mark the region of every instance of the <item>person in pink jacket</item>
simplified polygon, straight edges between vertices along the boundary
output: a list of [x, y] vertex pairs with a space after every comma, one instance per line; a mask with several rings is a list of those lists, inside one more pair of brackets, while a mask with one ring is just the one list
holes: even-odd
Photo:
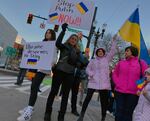
[[92, 97], [93, 93], [97, 90], [99, 91], [100, 96], [101, 100], [100, 100], [102, 112], [102, 117], [101, 121], [104, 121], [106, 116], [106, 112], [108, 104], [108, 91], [111, 90], [111, 87], [109, 73], [109, 63], [112, 59], [115, 53], [116, 47], [116, 41], [114, 41], [116, 38], [116, 36], [114, 36], [113, 41], [110, 52], [106, 54], [104, 49], [102, 48], [98, 48], [96, 51], [96, 55], [95, 59], [92, 59], [89, 63], [86, 69], [86, 71], [88, 75], [89, 82], [88, 83], [88, 88], [86, 97], [83, 103], [82, 109], [79, 117], [77, 121], [83, 121], [84, 115], [88, 105]]
[[145, 79], [146, 77], [144, 87], [141, 92], [140, 95], [139, 100], [134, 112], [135, 112], [133, 116], [133, 118], [134, 116], [133, 121], [150, 121], [150, 114], [149, 116], [150, 108], [150, 68], [149, 68], [145, 70]]
[[136, 105], [137, 105], [138, 99], [137, 93], [138, 87], [137, 89], [136, 81], [139, 80], [141, 75], [144, 75], [144, 71], [148, 68], [148, 66], [144, 60], [139, 60], [138, 57], [138, 52], [137, 48], [133, 47], [134, 46], [130, 46], [125, 49], [125, 59], [120, 61], [119, 61], [114, 70], [112, 75], [113, 77], [113, 82], [114, 80], [116, 95], [115, 93], [116, 103], [116, 112], [115, 121], [132, 121], [132, 115]]

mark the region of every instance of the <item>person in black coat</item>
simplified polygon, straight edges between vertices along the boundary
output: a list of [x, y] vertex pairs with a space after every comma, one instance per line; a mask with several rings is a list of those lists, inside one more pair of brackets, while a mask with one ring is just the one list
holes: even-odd
[[66, 23], [62, 25], [62, 31], [58, 37], [56, 42], [56, 46], [60, 51], [60, 57], [57, 64], [56, 65], [54, 71], [53, 70], [52, 85], [51, 90], [48, 97], [47, 101], [45, 114], [44, 119], [44, 121], [51, 121], [52, 106], [53, 104], [54, 99], [58, 92], [60, 85], [62, 85], [62, 97], [61, 104], [58, 116], [58, 121], [64, 121], [64, 114], [65, 116], [67, 106], [69, 93], [74, 81], [75, 77], [74, 78], [75, 68], [76, 68], [78, 64], [77, 63], [79, 57], [80, 49], [79, 50], [77, 43], [78, 45], [78, 37], [76, 34], [72, 34], [69, 38], [65, 43], [62, 43], [63, 38], [65, 34], [65, 32], [68, 26]]

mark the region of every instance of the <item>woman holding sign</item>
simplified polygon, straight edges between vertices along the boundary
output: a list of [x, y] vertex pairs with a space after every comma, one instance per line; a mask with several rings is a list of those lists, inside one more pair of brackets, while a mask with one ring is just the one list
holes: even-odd
[[[19, 111], [19, 113], [22, 115], [16, 119], [19, 121], [29, 121], [31, 118], [33, 112], [33, 108], [35, 104], [37, 97], [37, 95], [40, 85], [42, 82], [45, 76], [50, 73], [50, 69], [49, 71], [43, 70], [39, 70], [35, 75], [35, 76], [32, 81], [31, 88], [30, 98], [29, 99], [28, 106], [24, 108], [25, 109]], [[49, 29], [48, 29], [45, 34], [45, 37], [43, 41], [55, 41], [56, 39], [56, 35], [54, 31], [55, 30]], [[56, 63], [57, 57], [57, 49], [55, 49], [54, 54], [52, 65], [54, 65]]]

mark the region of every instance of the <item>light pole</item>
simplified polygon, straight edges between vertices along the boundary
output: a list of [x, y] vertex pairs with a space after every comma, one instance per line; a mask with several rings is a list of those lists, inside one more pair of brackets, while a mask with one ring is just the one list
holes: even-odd
[[104, 35], [104, 34], [106, 26], [107, 26], [107, 24], [103, 24], [102, 28], [102, 32], [100, 34], [100, 29], [99, 27], [96, 33], [94, 33], [95, 38], [94, 47], [92, 55], [91, 59], [92, 58], [94, 58], [95, 50], [97, 46], [97, 43], [100, 36], [102, 40]]
[[88, 38], [87, 36], [82, 36], [86, 38], [87, 38], [88, 41], [87, 42], [86, 48], [89, 48], [90, 46], [90, 44], [93, 33], [94, 32], [96, 27], [94, 25], [95, 20], [97, 12], [97, 9], [99, 8], [95, 7], [94, 13], [92, 21], [91, 27]]

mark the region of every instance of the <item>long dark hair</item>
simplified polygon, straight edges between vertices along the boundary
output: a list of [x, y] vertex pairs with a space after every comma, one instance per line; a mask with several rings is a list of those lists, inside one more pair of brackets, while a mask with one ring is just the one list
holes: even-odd
[[131, 52], [134, 57], [137, 57], [138, 55], [138, 49], [137, 48], [132, 46], [129, 46], [125, 48], [125, 52], [127, 49], [130, 49]]
[[46, 36], [47, 32], [50, 31], [51, 35], [51, 39], [49, 40], [55, 41], [56, 39], [56, 35], [55, 31], [51, 29], [47, 29], [47, 31], [45, 33], [44, 40], [42, 41], [47, 41]]

